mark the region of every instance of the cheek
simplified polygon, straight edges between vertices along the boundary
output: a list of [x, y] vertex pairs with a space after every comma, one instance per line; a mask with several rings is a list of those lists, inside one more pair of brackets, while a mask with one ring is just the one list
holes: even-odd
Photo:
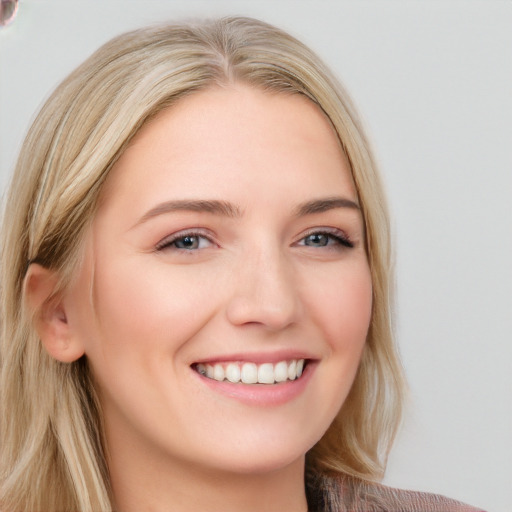
[[372, 308], [372, 284], [371, 275], [366, 261], [361, 260], [349, 265], [338, 265], [323, 276], [318, 275], [317, 286], [310, 288], [308, 308], [312, 317], [316, 332], [320, 332], [326, 349], [325, 355], [317, 369], [317, 378], [314, 383], [316, 395], [323, 397], [309, 412], [317, 418], [320, 432], [317, 441], [329, 427], [341, 408], [349, 393], [358, 369], [365, 344], [370, 323]]
[[209, 291], [210, 286], [202, 278], [200, 272], [195, 274], [162, 264], [145, 267], [135, 260], [110, 266], [95, 274], [94, 299], [103, 344], [114, 349], [123, 349], [127, 347], [140, 353], [144, 359], [150, 356], [149, 347], [175, 351], [198, 331], [207, 321], [216, 306]]
[[324, 281], [324, 285], [318, 288], [312, 307], [316, 312], [317, 320], [333, 352], [342, 351], [349, 355], [352, 350], [357, 357], [365, 343], [370, 322], [372, 309], [372, 283], [370, 271], [366, 262], [361, 261], [356, 264], [344, 268], [339, 272], [332, 272], [329, 279]]

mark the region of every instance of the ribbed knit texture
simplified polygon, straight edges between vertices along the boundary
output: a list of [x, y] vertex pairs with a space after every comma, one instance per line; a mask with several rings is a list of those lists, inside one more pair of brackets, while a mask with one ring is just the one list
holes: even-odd
[[309, 512], [485, 512], [481, 509], [476, 508], [446, 497], [429, 493], [404, 490], [392, 488], [376, 483], [368, 482], [350, 477], [329, 476], [318, 474], [310, 471], [306, 478], [309, 508]]

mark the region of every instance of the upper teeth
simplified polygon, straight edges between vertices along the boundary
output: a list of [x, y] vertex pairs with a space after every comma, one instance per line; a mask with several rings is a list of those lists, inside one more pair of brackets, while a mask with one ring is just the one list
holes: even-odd
[[281, 361], [275, 364], [271, 363], [256, 364], [250, 362], [242, 363], [238, 362], [218, 363], [213, 365], [200, 363], [195, 367], [198, 372], [206, 377], [220, 381], [226, 380], [233, 383], [241, 382], [247, 384], [272, 384], [296, 379], [302, 375], [304, 364], [304, 358], [299, 360]]

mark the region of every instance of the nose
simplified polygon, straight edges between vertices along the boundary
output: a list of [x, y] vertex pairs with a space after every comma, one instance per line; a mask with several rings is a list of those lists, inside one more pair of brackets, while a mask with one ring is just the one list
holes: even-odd
[[233, 292], [227, 305], [227, 317], [230, 323], [237, 326], [248, 325], [259, 325], [273, 331], [281, 330], [296, 322], [301, 316], [301, 303], [293, 268], [277, 249], [271, 250], [263, 250], [249, 251], [243, 255], [233, 278]]

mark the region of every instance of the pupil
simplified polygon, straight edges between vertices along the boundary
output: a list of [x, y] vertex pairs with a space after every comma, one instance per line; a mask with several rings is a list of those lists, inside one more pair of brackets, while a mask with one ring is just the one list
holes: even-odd
[[176, 242], [176, 244], [178, 248], [189, 249], [197, 248], [198, 242], [197, 237], [193, 236], [185, 236]]
[[313, 235], [309, 235], [307, 239], [308, 245], [322, 246], [326, 246], [328, 241], [326, 235], [324, 234], [311, 234]]

